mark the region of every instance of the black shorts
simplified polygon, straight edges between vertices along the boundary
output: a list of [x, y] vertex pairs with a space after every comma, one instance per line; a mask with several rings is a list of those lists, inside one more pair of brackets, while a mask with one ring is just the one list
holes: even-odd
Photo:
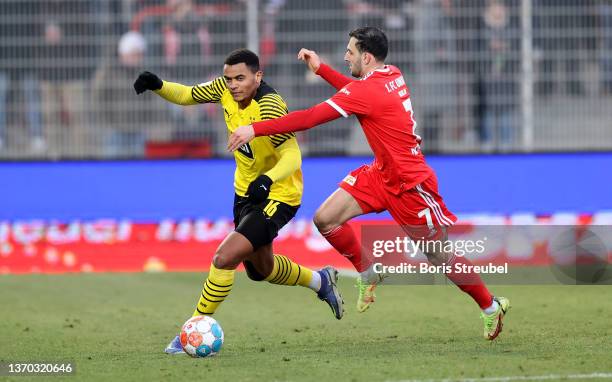
[[245, 236], [251, 243], [255, 250], [262, 246], [269, 244], [276, 238], [280, 229], [284, 226], [294, 217], [300, 206], [291, 206], [282, 202], [269, 199], [262, 203], [257, 205], [250, 204], [247, 198], [235, 194], [234, 205], [233, 211], [235, 230]]

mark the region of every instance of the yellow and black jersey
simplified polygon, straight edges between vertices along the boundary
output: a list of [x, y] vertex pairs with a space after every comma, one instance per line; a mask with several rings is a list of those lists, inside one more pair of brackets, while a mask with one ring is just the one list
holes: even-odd
[[[241, 196], [245, 196], [248, 185], [260, 175], [265, 174], [274, 181], [269, 198], [294, 206], [300, 205], [303, 189], [303, 182], [301, 168], [301, 153], [294, 133], [257, 137], [234, 152], [236, 167], [234, 182], [235, 192]], [[223, 77], [219, 77], [211, 81], [190, 87], [170, 82], [164, 81], [161, 89], [155, 92], [170, 102], [185, 105], [192, 105], [198, 103], [220, 103], [224, 110], [224, 116], [228, 131], [228, 136], [240, 126], [248, 125], [258, 121], [277, 118], [288, 113], [287, 107], [281, 96], [271, 87], [262, 81], [253, 100], [246, 108], [241, 109], [232, 96]]]

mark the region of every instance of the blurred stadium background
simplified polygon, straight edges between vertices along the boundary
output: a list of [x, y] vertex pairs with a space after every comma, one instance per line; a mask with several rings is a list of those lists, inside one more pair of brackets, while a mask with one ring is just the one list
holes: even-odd
[[[223, 58], [231, 49], [247, 46], [260, 53], [267, 81], [284, 95], [291, 109], [303, 108], [330, 96], [331, 88], [311, 75], [295, 57], [300, 47], [314, 48], [329, 62], [341, 69], [348, 31], [359, 25], [378, 25], [387, 31], [392, 45], [388, 61], [402, 68], [412, 89], [417, 119], [425, 139], [424, 150], [430, 153], [612, 150], [612, 108], [612, 2], [605, 0], [274, 0], [233, 1], [197, 0], [17, 0], [0, 0], [0, 159], [102, 159], [177, 156], [223, 156], [224, 135], [221, 112], [213, 106], [182, 108], [169, 105], [154, 97], [135, 97], [131, 85], [139, 70], [146, 68], [166, 78], [185, 83], [199, 83], [221, 74]], [[306, 155], [362, 155], [370, 153], [354, 120], [345, 120], [302, 135]]]
[[[227, 135], [221, 110], [215, 105], [172, 106], [150, 93], [137, 97], [131, 85], [141, 70], [148, 69], [169, 80], [190, 84], [203, 82], [220, 75], [225, 54], [244, 45], [260, 53], [266, 80], [284, 96], [291, 110], [307, 107], [332, 95], [332, 89], [309, 72], [295, 57], [301, 46], [317, 50], [327, 62], [342, 70], [348, 31], [362, 25], [376, 25], [387, 31], [391, 44], [388, 62], [401, 67], [411, 89], [424, 150], [440, 178], [442, 193], [451, 209], [467, 222], [475, 216], [495, 216], [493, 221], [529, 223], [551, 218], [567, 225], [588, 222], [610, 224], [612, 147], [612, 1], [606, 0], [287, 0], [214, 1], [209, 0], [0, 0], [0, 269], [0, 273], [108, 270], [188, 270], [206, 267], [218, 241], [230, 230], [233, 164], [224, 149]], [[309, 224], [316, 208], [348, 171], [367, 161], [370, 151], [355, 119], [342, 119], [298, 135], [304, 152], [305, 200], [299, 215], [278, 245], [288, 253], [301, 253], [309, 264], [338, 258]]]

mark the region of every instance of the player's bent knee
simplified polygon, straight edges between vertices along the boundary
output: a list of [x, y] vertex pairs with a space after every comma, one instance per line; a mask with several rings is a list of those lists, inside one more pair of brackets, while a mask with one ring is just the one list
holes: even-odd
[[221, 255], [220, 257], [217, 253], [213, 256], [212, 263], [216, 269], [223, 269], [223, 266], [227, 264], [226, 263], [223, 259]]
[[320, 233], [325, 233], [331, 231], [339, 225], [323, 210], [319, 209], [315, 214], [313, 221]]
[[444, 252], [433, 252], [431, 253], [427, 253], [425, 254], [429, 262], [433, 265], [439, 266], [442, 265], [448, 261], [450, 257], [450, 255]]
[[212, 262], [216, 269], [234, 269], [238, 266], [237, 265], [235, 261], [225, 254], [221, 252], [217, 252], [214, 256]]

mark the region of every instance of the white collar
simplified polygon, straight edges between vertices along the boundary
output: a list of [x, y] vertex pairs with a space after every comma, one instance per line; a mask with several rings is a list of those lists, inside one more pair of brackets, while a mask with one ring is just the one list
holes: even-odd
[[390, 71], [391, 70], [388, 65], [384, 65], [384, 67], [377, 69], [375, 69], [369, 72], [361, 78], [361, 80], [365, 80], [366, 79], [376, 72], [378, 72], [385, 73]]

